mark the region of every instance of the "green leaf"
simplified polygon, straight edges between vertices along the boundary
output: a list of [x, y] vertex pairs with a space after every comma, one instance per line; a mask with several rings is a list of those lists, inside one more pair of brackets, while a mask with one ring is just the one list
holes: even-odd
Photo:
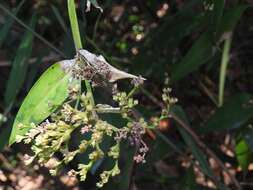
[[[16, 53], [15, 59], [14, 60], [12, 64], [12, 69], [8, 80], [7, 87], [4, 97], [4, 102], [6, 106], [7, 107], [11, 107], [11, 106], [15, 100], [17, 95], [19, 91], [22, 87], [26, 74], [28, 66], [28, 59], [30, 58], [32, 51], [33, 34], [29, 31], [26, 31], [26, 32], [24, 36]], [[34, 15], [31, 19], [30, 26], [31, 28], [35, 28], [36, 18]]]
[[[15, 20], [14, 21], [13, 17], [9, 17], [5, 22], [4, 26], [1, 28], [0, 33], [0, 48], [2, 44], [6, 38]], [[18, 5], [16, 9], [14, 10], [13, 14], [16, 15], [17, 15], [17, 14], [23, 5], [26, 0], [22, 0]]]
[[[9, 140], [9, 144], [14, 144], [17, 135], [23, 135], [31, 128], [30, 124], [33, 123], [38, 124], [48, 117], [52, 112], [56, 110], [59, 105], [61, 105], [68, 96], [68, 86], [70, 75], [66, 74], [61, 67], [60, 63], [56, 63], [49, 68], [38, 80], [27, 95], [20, 108], [15, 119], [12, 130], [10, 139]], [[21, 122], [26, 127], [21, 129], [18, 126]]]
[[240, 5], [230, 9], [224, 13], [224, 15], [221, 20], [219, 30], [219, 34], [223, 34], [224, 32], [228, 32], [233, 30], [235, 27], [237, 23], [241, 17], [243, 13], [249, 6], [245, 5]]
[[211, 39], [209, 33], [205, 32], [207, 33], [203, 33], [187, 53], [179, 64], [175, 65], [176, 66], [172, 68], [171, 76], [171, 80], [174, 82], [183, 78], [187, 75], [198, 69], [198, 68], [209, 60], [212, 56], [212, 44]]
[[218, 108], [214, 115], [212, 115], [208, 121], [207, 121], [205, 126], [201, 128], [201, 132], [220, 131], [230, 129], [238, 128], [239, 127], [246, 123], [249, 119], [253, 117], [253, 106], [250, 102], [251, 99], [252, 101], [253, 96], [249, 94], [245, 93], [241, 93], [235, 95], [228, 100], [222, 107]]
[[250, 163], [251, 153], [250, 148], [246, 141], [243, 139], [241, 139], [236, 145], [235, 149], [236, 157], [240, 166], [241, 167], [244, 174], [246, 174], [248, 170], [248, 167]]
[[225, 1], [223, 0], [214, 0], [214, 7], [212, 12], [213, 14], [212, 19], [212, 23], [210, 27], [213, 29], [214, 29], [214, 33], [216, 34], [216, 32], [217, 32], [221, 22], [223, 14]]

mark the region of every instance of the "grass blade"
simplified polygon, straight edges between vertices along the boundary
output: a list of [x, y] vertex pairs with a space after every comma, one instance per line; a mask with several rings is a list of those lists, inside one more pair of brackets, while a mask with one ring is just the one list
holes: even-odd
[[51, 7], [56, 17], [56, 18], [61, 26], [65, 32], [67, 32], [67, 28], [66, 24], [59, 11], [53, 4]]
[[[8, 78], [7, 88], [4, 97], [4, 102], [6, 106], [7, 107], [11, 107], [11, 106], [14, 102], [19, 91], [22, 87], [26, 74], [28, 66], [28, 59], [30, 58], [32, 51], [33, 34], [29, 31], [27, 31], [24, 36], [17, 51], [16, 56], [12, 64], [12, 68], [9, 79]], [[33, 16], [30, 23], [30, 27], [33, 28], [35, 27], [36, 18], [37, 17]]]
[[[1, 30], [0, 31], [0, 48], [6, 38], [14, 22], [14, 19], [11, 17], [9, 17], [5, 22], [5, 24]], [[25, 2], [27, 0], [22, 0], [14, 11], [13, 14], [13, 15], [17, 15], [17, 14]]]
[[215, 0], [214, 2], [214, 6], [212, 19], [212, 23], [211, 28], [215, 29], [214, 30], [214, 34], [217, 35], [217, 33], [218, 29], [219, 29], [223, 14], [225, 3], [225, 1], [223, 0]]

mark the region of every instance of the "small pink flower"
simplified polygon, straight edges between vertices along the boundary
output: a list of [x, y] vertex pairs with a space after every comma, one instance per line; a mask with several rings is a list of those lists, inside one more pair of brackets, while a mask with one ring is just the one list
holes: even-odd
[[91, 127], [91, 125], [85, 125], [85, 126], [81, 128], [80, 132], [82, 133], [80, 134], [84, 134], [90, 131]]
[[143, 155], [137, 154], [139, 155], [134, 156], [134, 158], [133, 158], [136, 163], [145, 163], [146, 161]]

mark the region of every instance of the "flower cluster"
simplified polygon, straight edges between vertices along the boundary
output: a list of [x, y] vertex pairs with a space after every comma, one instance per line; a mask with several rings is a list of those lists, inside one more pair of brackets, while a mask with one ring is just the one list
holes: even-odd
[[165, 107], [162, 111], [162, 114], [165, 115], [169, 115], [169, 113], [171, 106], [175, 104], [176, 102], [177, 104], [178, 99], [174, 97], [171, 96], [171, 93], [172, 89], [170, 88], [164, 88], [163, 90], [162, 99], [165, 105]]
[[127, 118], [130, 113], [132, 110], [132, 108], [138, 104], [138, 100], [132, 99], [134, 98], [128, 97], [128, 96], [126, 92], [120, 92], [116, 93], [113, 97], [113, 100], [117, 102], [118, 102], [121, 112], [123, 118]]
[[[81, 93], [80, 86], [75, 84], [69, 88], [69, 98], [57, 111], [53, 113], [49, 119], [37, 126], [35, 124], [31, 124], [31, 129], [23, 136], [18, 136], [18, 142], [22, 141], [27, 144], [31, 144], [32, 146], [33, 155], [31, 156], [26, 155], [25, 160], [26, 164], [29, 164], [36, 159], [41, 165], [46, 165], [51, 161], [50, 172], [52, 175], [56, 175], [62, 167], [70, 162], [79, 154], [86, 153], [89, 159], [86, 164], [79, 164], [76, 171], [72, 169], [67, 173], [71, 176], [80, 176], [80, 181], [85, 181], [87, 174], [98, 160], [107, 157], [113, 160], [114, 166], [109, 170], [103, 171], [100, 175], [100, 181], [96, 183], [98, 187], [101, 187], [108, 182], [109, 178], [119, 174], [120, 170], [118, 164], [120, 156], [120, 145], [121, 141], [126, 140], [133, 146], [138, 148], [137, 154], [132, 158], [138, 163], [145, 163], [145, 156], [148, 150], [148, 147], [142, 139], [142, 137], [145, 133], [145, 129], [147, 125], [143, 118], [136, 121], [130, 114], [134, 106], [138, 104], [138, 101], [134, 99], [130, 95], [125, 92], [117, 92], [112, 98], [118, 103], [119, 107], [114, 107], [104, 104], [93, 105], [91, 101], [91, 95], [88, 93]], [[128, 120], [127, 126], [115, 126], [100, 118], [99, 113], [104, 112], [111, 113], [115, 113], [115, 111], [121, 113], [122, 117]], [[74, 131], [79, 131], [84, 137], [75, 149], [69, 147]], [[106, 136], [115, 140], [111, 147], [107, 151], [100, 148]], [[52, 159], [57, 154], [61, 154], [60, 158], [52, 160]], [[24, 127], [21, 123], [19, 127]]]
[[145, 134], [145, 128], [147, 127], [147, 123], [145, 122], [143, 118], [142, 118], [138, 121], [140, 122], [135, 122], [129, 123], [128, 127], [131, 129], [130, 132], [128, 139], [130, 143], [133, 147], [134, 144], [138, 149], [136, 154], [134, 157], [134, 161], [135, 159], [136, 163], [144, 163], [146, 162], [145, 158], [146, 154], [148, 151], [149, 150], [146, 144], [142, 139], [143, 134]]

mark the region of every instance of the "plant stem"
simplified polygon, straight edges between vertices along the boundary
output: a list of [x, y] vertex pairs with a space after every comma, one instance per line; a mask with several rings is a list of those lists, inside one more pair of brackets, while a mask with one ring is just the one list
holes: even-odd
[[225, 40], [224, 45], [222, 57], [220, 71], [219, 88], [219, 93], [218, 102], [218, 104], [220, 108], [223, 104], [224, 100], [224, 91], [226, 75], [227, 66], [229, 61], [229, 53], [231, 45], [232, 38], [230, 33], [228, 38]]
[[[76, 12], [75, 1], [73, 0], [68, 0], [68, 11], [70, 22], [72, 33], [76, 50], [82, 49], [82, 43], [80, 35], [79, 27]], [[89, 82], [90, 81], [85, 80], [85, 84], [86, 86], [87, 92], [91, 94], [91, 101], [94, 106], [95, 104], [94, 99], [91, 86]]]
[[76, 12], [75, 1], [73, 0], [68, 0], [68, 11], [70, 22], [72, 33], [73, 37], [76, 50], [82, 49], [82, 43], [80, 35], [78, 22]]

